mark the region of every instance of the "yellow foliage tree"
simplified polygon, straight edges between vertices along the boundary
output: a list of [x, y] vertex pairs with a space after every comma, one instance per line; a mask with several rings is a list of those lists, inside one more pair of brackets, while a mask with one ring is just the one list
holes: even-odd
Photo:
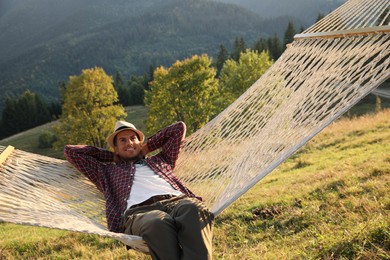
[[106, 147], [106, 138], [113, 130], [116, 120], [126, 117], [126, 113], [124, 109], [121, 105], [115, 105], [118, 101], [118, 95], [114, 88], [112, 77], [107, 75], [102, 68], [96, 67], [95, 68], [83, 70], [80, 76], [71, 76], [68, 83], [62, 91], [63, 104], [62, 109], [62, 115], [60, 118], [59, 123], [55, 128], [58, 140], [55, 144], [55, 148], [61, 148], [66, 144], [86, 144], [101, 147]]
[[264, 51], [260, 53], [257, 51], [247, 50], [242, 52], [238, 61], [231, 59], [226, 61], [222, 68], [220, 76], [219, 89], [220, 95], [217, 101], [217, 113], [223, 110], [240, 96], [262, 76], [273, 63], [269, 56], [268, 52]]
[[213, 103], [217, 92], [218, 82], [215, 78], [216, 71], [211, 65], [211, 61], [206, 54], [200, 56], [195, 55], [191, 58], [182, 61], [178, 61], [169, 68], [159, 67], [154, 72], [154, 80], [150, 83], [151, 89], [145, 93], [145, 104], [150, 112], [146, 123], [149, 134], [167, 125], [180, 120], [185, 122], [187, 126], [187, 133], [190, 134], [198, 129], [208, 122], [214, 110]]

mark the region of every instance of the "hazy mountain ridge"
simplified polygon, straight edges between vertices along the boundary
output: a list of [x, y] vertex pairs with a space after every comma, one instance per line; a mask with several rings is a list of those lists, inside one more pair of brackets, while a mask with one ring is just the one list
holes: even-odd
[[[96, 30], [100, 27], [117, 20], [124, 16], [133, 16], [138, 15], [142, 10], [150, 8], [150, 5], [142, 3], [142, 1], [115, 1], [115, 5], [110, 4], [105, 0], [99, 0], [95, 1], [89, 0], [76, 0], [58, 1], [54, 2], [51, 0], [24, 0], [24, 4], [22, 3], [11, 8], [7, 13], [0, 18], [0, 58], [4, 58], [3, 55], [18, 54], [19, 49], [26, 51], [31, 46], [35, 46], [35, 44], [45, 43], [65, 37], [75, 34], [85, 33], [85, 31]], [[152, 2], [162, 2], [159, 0], [155, 0]], [[127, 4], [121, 5], [121, 2]]]
[[304, 26], [308, 26], [311, 25], [319, 13], [327, 14], [335, 9], [348, 0], [345, 0], [276, 0], [216, 0], [225, 3], [230, 3], [247, 8], [265, 18], [270, 18], [274, 17], [287, 16], [300, 18]]
[[[72, 8], [76, 8], [49, 25], [36, 32], [20, 37], [21, 32], [26, 31], [19, 23], [15, 23], [15, 28], [20, 30], [2, 30], [12, 22], [12, 15], [21, 18], [23, 4], [19, 9], [12, 9], [0, 18], [0, 33], [0, 69], [2, 73], [0, 80], [0, 88], [4, 94], [21, 93], [27, 88], [52, 98], [58, 96], [58, 82], [67, 79], [69, 75], [79, 74], [81, 69], [96, 66], [101, 66], [111, 73], [118, 69], [127, 76], [133, 73], [144, 73], [150, 64], [158, 65], [163, 64], [167, 65], [177, 59], [187, 57], [193, 54], [208, 53], [216, 52], [218, 44], [232, 40], [239, 35], [253, 40], [261, 35], [261, 18], [240, 7], [213, 2], [193, 0], [182, 1], [174, 0], [166, 1], [154, 0], [143, 6], [140, 1], [130, 1], [139, 4], [141, 12], [130, 12], [130, 7], [119, 9], [120, 5], [111, 6], [111, 10], [105, 8], [107, 1], [94, 2], [91, 6], [87, 5], [81, 5], [71, 0]], [[38, 8], [39, 12], [48, 14], [48, 6], [46, 11]], [[40, 21], [35, 21], [35, 25], [29, 25], [39, 27]], [[35, 0], [47, 3], [48, 0]], [[95, 17], [101, 17], [96, 22]]]

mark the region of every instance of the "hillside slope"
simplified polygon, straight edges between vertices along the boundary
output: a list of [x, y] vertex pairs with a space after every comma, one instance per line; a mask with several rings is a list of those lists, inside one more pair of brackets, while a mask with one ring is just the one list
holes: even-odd
[[[389, 192], [390, 174], [390, 110], [386, 110], [375, 115], [368, 115], [352, 119], [344, 118], [332, 124], [230, 207], [216, 218], [214, 242], [214, 258], [220, 259], [390, 259], [390, 196]], [[151, 259], [147, 256], [131, 251], [127, 251], [123, 245], [116, 241], [110, 239], [89, 235], [32, 227], [27, 227], [0, 223], [0, 259], [52, 258], [67, 259], [71, 258], [86, 259]]]
[[[234, 259], [233, 254], [240, 255], [240, 259], [303, 259], [390, 259], [390, 152], [390, 109], [375, 115], [368, 115], [350, 119], [343, 118], [335, 122], [324, 130], [232, 206], [217, 221], [217, 240], [219, 244], [217, 256], [221, 258]], [[223, 250], [230, 247], [229, 253]]]

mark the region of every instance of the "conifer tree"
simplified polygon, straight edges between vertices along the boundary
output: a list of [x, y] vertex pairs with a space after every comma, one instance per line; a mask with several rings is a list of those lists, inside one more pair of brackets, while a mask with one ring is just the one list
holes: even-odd
[[13, 99], [9, 97], [6, 99], [5, 104], [6, 104], [2, 114], [1, 133], [1, 137], [3, 138], [26, 130], [45, 123], [51, 121], [51, 116], [49, 112], [47, 104], [39, 97], [39, 95], [30, 91], [25, 91], [19, 98]]
[[132, 76], [128, 82], [128, 87], [127, 87], [129, 94], [129, 105], [143, 105], [144, 103], [145, 81], [146, 76]]
[[5, 107], [2, 112], [2, 118], [0, 128], [0, 139], [10, 136], [15, 133], [17, 133], [19, 125], [18, 124], [17, 120], [18, 120], [16, 112], [16, 101], [9, 97], [8, 96], [5, 100]]
[[321, 20], [321, 19], [325, 17], [324, 14], [320, 13], [319, 13], [317, 17], [315, 22], [317, 22]]
[[268, 38], [268, 45], [270, 53], [270, 57], [274, 60], [277, 60], [281, 55], [283, 51], [281, 41], [277, 34], [275, 33], [273, 37]]
[[145, 80], [145, 84], [144, 86], [146, 90], [147, 90], [151, 89], [149, 87], [149, 83], [153, 81], [154, 80], [153, 76], [155, 68], [153, 65], [150, 65], [149, 68], [149, 73], [146, 75]]
[[284, 51], [287, 47], [287, 44], [292, 43], [294, 40], [294, 35], [296, 34], [296, 30], [294, 25], [293, 22], [289, 21], [287, 28], [284, 34], [283, 49]]
[[256, 52], [260, 53], [264, 51], [268, 51], [269, 49], [269, 47], [266, 39], [262, 38], [260, 38], [260, 39], [256, 41], [254, 45], [253, 50], [258, 51]]
[[220, 72], [224, 64], [229, 58], [229, 53], [226, 47], [222, 44], [219, 47], [219, 52], [218, 52], [216, 64], [217, 74], [216, 76], [219, 77]]
[[241, 37], [237, 37], [234, 42], [233, 47], [233, 49], [231, 53], [231, 57], [233, 60], [238, 61], [240, 57], [241, 52], [245, 51], [247, 47], [246, 48], [246, 44], [243, 38]]
[[122, 74], [118, 71], [116, 71], [114, 83], [115, 90], [117, 91], [119, 100], [119, 103], [123, 105], [124, 106], [129, 106], [131, 97], [130, 96], [129, 90], [125, 85], [124, 80]]

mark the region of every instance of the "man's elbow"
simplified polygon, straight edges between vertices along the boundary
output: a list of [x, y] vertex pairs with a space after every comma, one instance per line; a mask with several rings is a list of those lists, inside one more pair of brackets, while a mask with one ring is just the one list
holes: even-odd
[[185, 137], [186, 133], [186, 124], [182, 121], [178, 121], [178, 125], [180, 126], [180, 129], [183, 134], [183, 139]]

